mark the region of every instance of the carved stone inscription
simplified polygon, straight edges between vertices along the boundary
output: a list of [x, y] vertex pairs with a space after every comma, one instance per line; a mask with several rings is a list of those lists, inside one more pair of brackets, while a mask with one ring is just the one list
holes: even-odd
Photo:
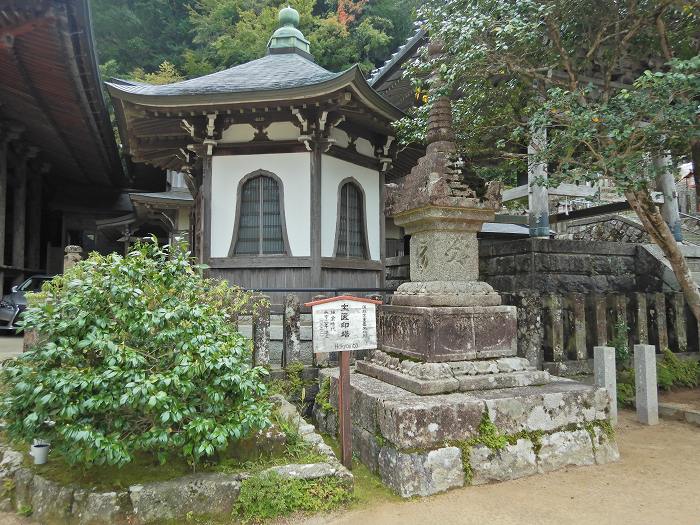
[[411, 239], [411, 281], [416, 282], [445, 281], [473, 281], [478, 279], [478, 249], [476, 237], [473, 232], [451, 231], [443, 231], [439, 230], [414, 233]]
[[381, 309], [380, 314], [379, 346], [382, 350], [430, 362], [462, 361], [482, 358], [512, 356], [517, 354], [517, 320], [515, 307], [506, 306], [490, 307], [463, 307], [459, 308], [433, 307], [409, 307], [389, 306]]

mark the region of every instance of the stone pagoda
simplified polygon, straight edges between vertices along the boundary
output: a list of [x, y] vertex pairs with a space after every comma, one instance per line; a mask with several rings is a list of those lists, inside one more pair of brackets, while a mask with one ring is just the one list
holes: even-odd
[[[388, 194], [388, 206], [395, 220], [410, 236], [411, 281], [400, 287], [389, 305], [379, 308], [379, 349], [358, 364], [351, 377], [354, 450], [364, 462], [401, 496], [428, 495], [459, 486], [507, 480], [575, 465], [589, 465], [614, 461], [619, 457], [609, 420], [609, 397], [605, 390], [554, 377], [531, 366], [527, 360], [517, 356], [517, 307], [501, 305], [501, 298], [489, 284], [478, 281], [478, 233], [483, 223], [494, 219], [500, 189], [492, 185], [482, 197], [465, 184], [455, 146], [450, 99], [444, 95], [435, 101], [428, 121], [427, 152], [400, 186]], [[330, 432], [336, 424], [333, 415], [316, 407], [317, 420]], [[331, 377], [331, 404], [336, 400], [337, 371], [323, 371], [322, 377]], [[428, 51], [438, 60], [442, 45], [432, 42]], [[439, 89], [439, 77], [432, 78], [433, 89]]]

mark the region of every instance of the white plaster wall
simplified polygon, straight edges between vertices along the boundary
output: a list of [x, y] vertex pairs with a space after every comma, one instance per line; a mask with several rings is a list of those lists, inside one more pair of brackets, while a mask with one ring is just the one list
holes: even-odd
[[222, 142], [232, 143], [249, 142], [253, 140], [255, 135], [256, 130], [252, 125], [244, 123], [232, 124], [227, 129], [222, 132], [222, 136], [221, 138]]
[[310, 153], [296, 153], [225, 156], [214, 156], [212, 162], [211, 257], [227, 257], [232, 240], [236, 214], [237, 191], [240, 180], [250, 173], [259, 169], [270, 171], [279, 177], [282, 182], [283, 187], [286, 228], [292, 256], [310, 256]]
[[366, 220], [369, 251], [371, 260], [380, 260], [380, 213], [379, 172], [350, 163], [327, 155], [322, 156], [322, 257], [333, 257], [335, 249], [335, 236], [337, 225], [338, 192], [341, 181], [348, 177], [353, 177], [363, 188], [365, 195]]

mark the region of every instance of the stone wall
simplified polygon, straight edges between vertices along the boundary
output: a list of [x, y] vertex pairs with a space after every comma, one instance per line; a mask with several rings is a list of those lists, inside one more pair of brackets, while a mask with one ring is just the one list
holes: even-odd
[[[195, 474], [172, 480], [133, 485], [124, 490], [105, 492], [62, 485], [41, 475], [41, 465], [34, 468], [24, 466], [25, 455], [0, 443], [0, 511], [15, 511], [31, 512], [32, 519], [43, 524], [80, 525], [145, 525], [153, 523], [189, 521], [191, 516], [221, 516], [229, 519], [240, 494], [242, 481], [252, 475], [248, 473], [225, 474], [214, 472]], [[316, 452], [328, 459], [325, 463], [295, 464], [272, 467], [261, 473], [274, 472], [285, 479], [305, 479], [310, 480], [333, 477], [341, 480], [348, 490], [352, 492], [353, 476], [338, 460], [331, 448], [325, 444], [315, 428], [300, 417], [295, 407], [279, 396], [273, 396], [281, 417], [298, 426], [303, 439], [314, 447]]]
[[663, 280], [659, 262], [640, 245], [629, 243], [542, 239], [523, 239], [509, 242], [483, 240], [480, 244], [480, 278], [492, 285], [499, 292], [514, 292], [525, 290], [559, 293], [569, 292], [588, 293], [602, 293], [655, 292], [663, 290]]
[[643, 244], [652, 242], [641, 224], [620, 215], [612, 214], [564, 222], [559, 225], [564, 228], [566, 237], [572, 240], [587, 241], [596, 241]]

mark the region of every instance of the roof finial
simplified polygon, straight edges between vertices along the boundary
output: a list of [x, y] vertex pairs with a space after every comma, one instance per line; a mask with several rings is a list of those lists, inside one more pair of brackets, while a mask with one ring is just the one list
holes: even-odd
[[280, 26], [272, 36], [269, 42], [268, 47], [271, 53], [287, 52], [282, 50], [292, 51], [299, 50], [309, 54], [310, 48], [309, 42], [298, 28], [300, 21], [300, 16], [298, 11], [288, 5], [288, 6], [280, 10], [279, 15], [279, 20]]

